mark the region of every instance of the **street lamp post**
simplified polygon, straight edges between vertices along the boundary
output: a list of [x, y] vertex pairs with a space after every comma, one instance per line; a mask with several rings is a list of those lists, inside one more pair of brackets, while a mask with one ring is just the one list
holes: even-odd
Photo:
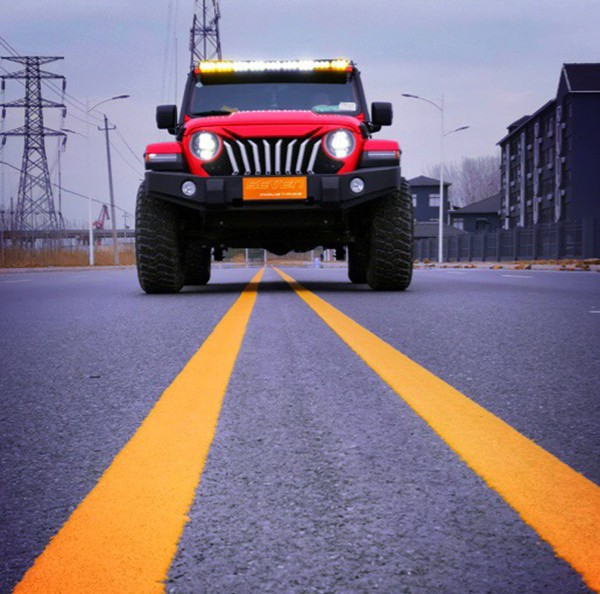
[[[92, 199], [90, 195], [88, 198], [88, 222], [89, 244], [89, 266], [94, 266], [93, 235], [92, 206], [91, 208]], [[86, 136], [76, 131], [65, 128], [61, 128], [64, 132], [81, 136], [85, 137], [89, 141], [89, 122], [86, 121]], [[89, 146], [88, 148], [88, 158], [89, 156]], [[89, 161], [88, 164], [89, 167]]]
[[438, 234], [438, 263], [443, 263], [443, 235], [444, 213], [444, 143], [445, 134], [444, 129], [444, 95], [441, 96], [440, 111], [441, 117], [440, 140], [440, 178], [439, 201], [439, 211]]
[[[103, 114], [104, 122], [104, 127], [102, 128], [98, 127], [98, 131], [105, 131], [107, 162], [109, 185], [109, 190], [111, 214], [111, 224], [113, 245], [114, 261], [115, 266], [119, 264], [119, 259], [117, 237], [117, 228], [114, 195], [112, 169], [110, 147], [109, 131], [115, 129], [115, 126], [109, 127], [108, 119], [105, 113]], [[88, 113], [96, 108], [103, 103], [109, 102], [115, 100], [128, 98], [130, 95], [119, 95], [101, 101], [97, 103], [92, 107], [87, 110]]]
[[449, 131], [445, 131], [444, 116], [444, 96], [442, 95], [439, 104], [425, 98], [411, 94], [402, 94], [403, 97], [418, 99], [426, 102], [430, 104], [440, 111], [441, 120], [440, 137], [440, 164], [439, 197], [438, 245], [438, 263], [443, 263], [443, 235], [444, 213], [444, 138], [448, 135], [460, 131], [468, 129], [470, 126], [463, 126]]

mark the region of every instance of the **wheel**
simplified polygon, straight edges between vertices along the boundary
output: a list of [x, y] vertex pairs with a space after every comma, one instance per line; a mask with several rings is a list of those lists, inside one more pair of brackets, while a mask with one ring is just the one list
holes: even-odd
[[187, 242], [183, 256], [184, 284], [197, 286], [207, 284], [210, 279], [211, 271], [211, 252], [210, 248], [203, 247], [201, 241], [193, 239]]
[[143, 182], [138, 191], [136, 207], [136, 258], [138, 277], [141, 288], [147, 293], [177, 293], [182, 287], [184, 283], [184, 278], [178, 229], [179, 225], [178, 214], [175, 206], [158, 199], [147, 192]]
[[367, 281], [370, 287], [375, 290], [405, 290], [410, 284], [412, 276], [413, 260], [413, 226], [412, 203], [410, 188], [406, 180], [402, 179], [400, 190], [392, 192], [380, 200], [374, 207], [371, 218], [367, 272]]
[[366, 250], [363, 242], [357, 241], [357, 243], [348, 246], [348, 277], [351, 282], [355, 284], [363, 284], [367, 282], [367, 263], [368, 263]]

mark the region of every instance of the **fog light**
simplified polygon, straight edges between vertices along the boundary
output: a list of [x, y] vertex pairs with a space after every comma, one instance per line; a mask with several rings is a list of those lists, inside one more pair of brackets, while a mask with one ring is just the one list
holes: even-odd
[[360, 178], [353, 178], [350, 183], [350, 188], [353, 192], [357, 194], [363, 191], [365, 186], [364, 181]]
[[194, 182], [190, 181], [187, 181], [182, 184], [181, 189], [184, 195], [188, 196], [189, 197], [193, 196], [196, 192], [196, 186]]

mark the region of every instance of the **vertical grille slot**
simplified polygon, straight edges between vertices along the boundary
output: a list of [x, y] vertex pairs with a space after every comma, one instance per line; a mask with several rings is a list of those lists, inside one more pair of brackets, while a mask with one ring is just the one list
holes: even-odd
[[244, 175], [249, 175], [252, 173], [250, 167], [248, 156], [246, 148], [242, 142], [238, 140], [237, 145], [239, 146], [242, 158], [242, 159], [245, 169]]
[[264, 139], [263, 142], [264, 147], [265, 151], [265, 174], [270, 176], [271, 172], [271, 147], [268, 140]]
[[235, 175], [235, 176], [239, 175], [239, 167], [232, 148], [228, 142], [224, 142], [224, 144], [232, 169], [231, 175]]
[[314, 166], [316, 159], [316, 157], [320, 147], [320, 138], [318, 141], [314, 143], [310, 156], [309, 161], [307, 167], [307, 173], [309, 174], [313, 174], [314, 172]]
[[302, 167], [305, 151], [307, 145], [310, 141], [310, 139], [306, 139], [301, 143], [299, 152], [296, 165], [296, 174], [300, 174], [304, 172]]
[[279, 139], [276, 144], [275, 147], [275, 174], [280, 176], [281, 172], [281, 146], [283, 142], [283, 139]]
[[322, 137], [300, 138], [276, 138], [230, 139], [223, 139], [224, 150], [218, 158], [203, 165], [206, 172], [212, 176], [288, 175], [335, 174], [342, 167], [343, 163], [328, 156], [322, 147]]
[[293, 147], [297, 141], [297, 139], [293, 139], [287, 146], [286, 151], [285, 172], [288, 176], [292, 173], [291, 169], [291, 165], [293, 153]]
[[248, 141], [251, 146], [254, 159], [254, 171], [256, 175], [261, 175], [262, 171], [258, 148], [257, 144], [251, 140]]

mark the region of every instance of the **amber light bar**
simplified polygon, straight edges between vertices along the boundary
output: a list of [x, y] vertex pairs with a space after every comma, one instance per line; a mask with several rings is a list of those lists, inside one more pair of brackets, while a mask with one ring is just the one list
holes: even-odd
[[225, 73], [248, 72], [268, 72], [291, 71], [340, 71], [351, 70], [352, 66], [350, 60], [344, 59], [335, 59], [333, 60], [294, 60], [272, 61], [230, 61], [214, 60], [200, 61], [196, 69], [196, 73]]

